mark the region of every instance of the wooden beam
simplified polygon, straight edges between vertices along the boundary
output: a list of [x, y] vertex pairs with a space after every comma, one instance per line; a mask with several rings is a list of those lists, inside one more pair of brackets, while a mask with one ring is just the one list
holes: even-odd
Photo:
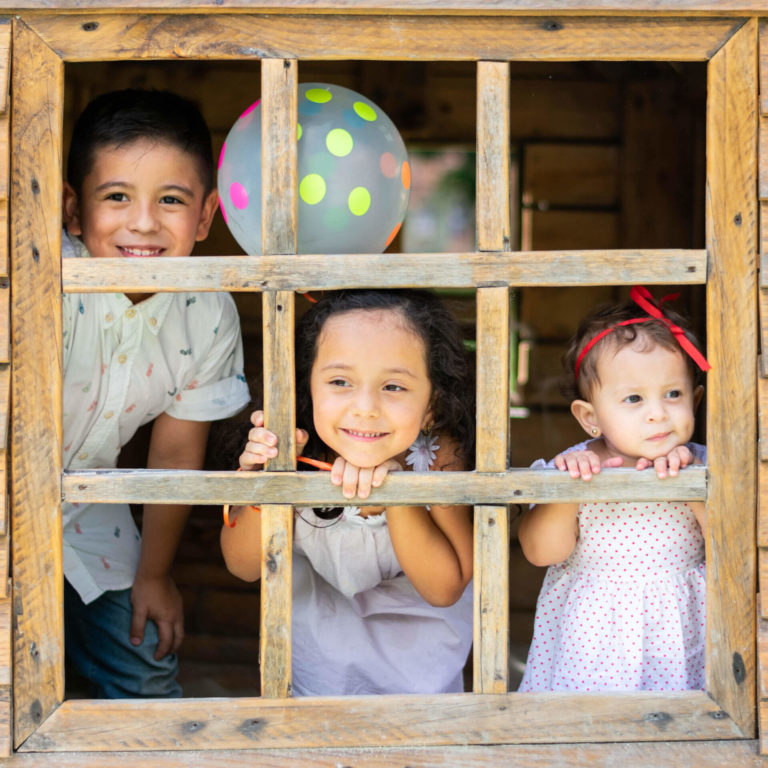
[[119, 744], [120, 750], [247, 749], [255, 745], [264, 748], [435, 746], [451, 744], [548, 743], [555, 732], [566, 742], [631, 741], [668, 741], [700, 739], [731, 739], [739, 736], [739, 728], [704, 691], [660, 692], [634, 692], [630, 693], [458, 694], [278, 699], [265, 698], [100, 701], [67, 700], [22, 746], [22, 751], [109, 751]]
[[757, 285], [758, 214], [756, 197], [757, 109], [757, 22], [749, 21], [711, 60], [708, 71], [707, 149], [707, 247], [710, 254], [710, 278], [707, 284], [708, 358], [714, 368], [708, 374], [707, 440], [709, 461], [707, 560], [708, 583], [718, 587], [707, 591], [707, 690], [748, 736], [755, 733], [755, 668], [754, 631], [756, 567], [755, 527], [756, 507], [756, 380], [757, 342], [755, 328]]
[[[658, 479], [653, 470], [616, 469], [600, 473], [587, 484], [575, 481], [566, 474], [555, 470], [514, 469], [499, 473], [449, 472], [423, 474], [397, 473], [387, 478], [385, 485], [372, 491], [369, 498], [372, 505], [445, 503], [450, 504], [494, 504], [566, 501], [609, 501], [625, 497], [628, 501], [703, 500], [706, 496], [707, 468], [692, 465], [675, 478]], [[252, 503], [256, 499], [265, 504], [295, 504], [299, 506], [344, 506], [345, 500], [339, 488], [331, 485], [327, 477], [315, 472], [225, 472], [107, 469], [63, 473], [62, 495], [63, 501], [87, 503], [97, 502], [118, 503], [162, 502], [181, 504], [220, 504], [225, 500], [238, 504]]]
[[707, 61], [733, 34], [744, 21], [730, 18], [626, 17], [552, 17], [497, 15], [398, 14], [391, 12], [381, 14], [335, 13], [307, 15], [296, 12], [261, 14], [211, 13], [162, 15], [121, 13], [33, 15], [27, 19], [44, 41], [66, 61], [97, 61], [147, 59], [236, 59], [255, 58], [334, 60], [353, 59], [396, 60], [516, 60], [520, 61], [639, 60]]
[[63, 287], [65, 292], [157, 292], [161, 287], [165, 291], [217, 291], [318, 290], [367, 286], [385, 288], [411, 287], [568, 286], [646, 284], [704, 284], [707, 276], [707, 255], [705, 250], [659, 249], [639, 249], [511, 252], [495, 253], [355, 254], [276, 256], [226, 256], [144, 259], [138, 264], [134, 258], [66, 259], [63, 265]]

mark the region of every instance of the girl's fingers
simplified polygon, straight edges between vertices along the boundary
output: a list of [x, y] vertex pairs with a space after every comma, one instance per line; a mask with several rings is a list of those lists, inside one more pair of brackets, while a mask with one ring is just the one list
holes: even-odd
[[367, 498], [370, 494], [374, 472], [375, 472], [374, 468], [361, 468], [358, 470], [357, 485], [357, 496], [361, 499]]
[[345, 463], [342, 479], [342, 491], [345, 498], [352, 498], [356, 495], [358, 488], [359, 475], [360, 471], [359, 468], [349, 463]]

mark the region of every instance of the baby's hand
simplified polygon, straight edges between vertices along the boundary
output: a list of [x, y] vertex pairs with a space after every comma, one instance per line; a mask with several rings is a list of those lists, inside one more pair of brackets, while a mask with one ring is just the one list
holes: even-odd
[[356, 495], [361, 499], [366, 499], [370, 494], [370, 490], [381, 485], [389, 472], [402, 470], [402, 466], [394, 459], [390, 459], [375, 467], [358, 467], [346, 461], [343, 457], [338, 457], [334, 462], [331, 472], [331, 482], [337, 486], [342, 486], [343, 495], [347, 498], [352, 498]]
[[659, 478], [664, 478], [668, 474], [673, 477], [677, 475], [679, 470], [691, 464], [695, 463], [695, 458], [693, 454], [686, 445], [680, 445], [673, 449], [670, 453], [665, 456], [659, 457], [654, 460], [643, 458], [638, 459], [636, 466], [637, 470], [643, 470], [653, 466]]
[[562, 471], [568, 471], [572, 478], [580, 478], [586, 481], [590, 480], [593, 474], [599, 473], [602, 467], [617, 467], [622, 465], [623, 461], [620, 457], [612, 457], [601, 462], [600, 458], [596, 452], [589, 450], [578, 450], [559, 454], [554, 459], [555, 466]]
[[[264, 422], [264, 413], [260, 409], [251, 413], [251, 421], [254, 426], [248, 433], [248, 441], [239, 459], [240, 469], [251, 470], [265, 463], [278, 455], [277, 436], [263, 426]], [[296, 451], [299, 456], [308, 440], [308, 433], [302, 429], [296, 429]]]

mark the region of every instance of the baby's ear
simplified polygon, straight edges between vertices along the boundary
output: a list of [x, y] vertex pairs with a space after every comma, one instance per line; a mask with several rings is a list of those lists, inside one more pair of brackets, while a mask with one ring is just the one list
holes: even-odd
[[[591, 437], [595, 437], [597, 433], [600, 434], [600, 429], [594, 407], [587, 401], [578, 399], [571, 402], [571, 411], [573, 415], [582, 427]], [[596, 428], [599, 432], [594, 432]]]
[[694, 412], [696, 411], [702, 399], [704, 392], [704, 385], [698, 385], [695, 389], [693, 394], [694, 404]]
[[80, 218], [79, 203], [77, 194], [71, 185], [65, 181], [63, 185], [63, 221], [69, 234], [80, 236], [82, 233]]

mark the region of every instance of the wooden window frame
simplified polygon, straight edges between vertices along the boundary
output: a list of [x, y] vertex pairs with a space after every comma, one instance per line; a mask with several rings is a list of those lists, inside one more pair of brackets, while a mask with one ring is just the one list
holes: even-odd
[[[715, 16], [639, 16], [443, 15], [439, 9], [405, 15], [332, 12], [313, 15], [271, 13], [27, 12], [13, 18], [10, 227], [12, 355], [11, 479], [13, 684], [0, 687], [0, 702], [12, 729], [5, 752], [62, 752], [552, 743], [563, 742], [716, 740], [755, 737], [756, 485], [757, 139], [758, 19]], [[315, 474], [294, 472], [292, 356], [293, 292], [356, 285], [476, 288], [478, 311], [478, 446], [475, 472], [393, 477], [374, 495], [383, 503], [467, 502], [476, 504], [474, 693], [436, 695], [289, 699], [291, 504], [338, 503], [341, 494]], [[115, 259], [60, 261], [62, 118], [65, 62], [141, 59], [260, 59], [264, 107], [264, 257], [165, 258], [150, 265]], [[67, 501], [220, 503], [262, 501], [270, 566], [262, 579], [262, 698], [118, 701], [64, 700], [64, 681], [60, 504]], [[708, 500], [707, 691], [588, 694], [507, 693], [507, 503], [552, 500], [588, 498]], [[633, 284], [706, 284], [709, 373], [707, 427], [710, 469], [692, 468], [665, 482], [627, 470], [599, 476], [585, 489], [566, 478], [506, 467], [507, 420], [506, 367], [508, 289], [521, 286]], [[508, 199], [509, 66], [511, 60], [679, 60], [708, 62], [706, 250], [510, 252]], [[254, 291], [263, 293], [265, 402], [270, 425], [290, 447], [281, 464], [253, 477], [227, 473], [114, 470], [62, 473], [60, 292], [154, 291], [163, 290]], [[478, 243], [476, 253], [369, 256], [294, 256], [296, 237], [295, 122], [297, 71], [302, 59], [474, 60], [478, 67]]]

